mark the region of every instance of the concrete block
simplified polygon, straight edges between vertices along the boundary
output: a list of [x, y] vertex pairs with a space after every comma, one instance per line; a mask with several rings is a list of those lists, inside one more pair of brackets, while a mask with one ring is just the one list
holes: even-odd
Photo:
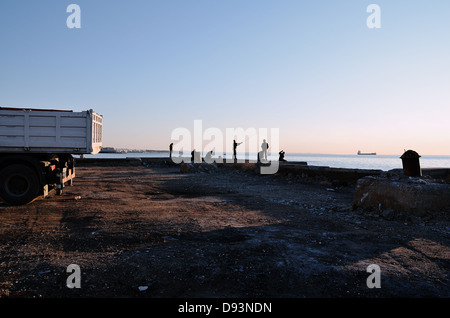
[[370, 176], [359, 179], [356, 186], [354, 198], [354, 208], [369, 208], [385, 210], [391, 209], [395, 210], [408, 212], [416, 216], [423, 216], [450, 209], [450, 184], [442, 182], [436, 182], [418, 177], [391, 178], [383, 177], [374, 177]]

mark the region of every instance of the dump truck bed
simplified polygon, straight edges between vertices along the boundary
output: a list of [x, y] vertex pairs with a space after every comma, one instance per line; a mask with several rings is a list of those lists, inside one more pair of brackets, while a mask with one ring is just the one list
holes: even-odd
[[92, 110], [77, 112], [72, 111], [11, 108], [0, 107], [0, 153], [57, 153], [80, 154], [97, 154], [102, 148], [102, 123], [103, 117]]

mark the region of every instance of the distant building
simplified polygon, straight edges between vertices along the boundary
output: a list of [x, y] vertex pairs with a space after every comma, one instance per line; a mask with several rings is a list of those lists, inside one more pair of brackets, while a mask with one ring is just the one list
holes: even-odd
[[102, 153], [114, 153], [116, 152], [115, 148], [111, 147], [105, 147], [99, 152]]

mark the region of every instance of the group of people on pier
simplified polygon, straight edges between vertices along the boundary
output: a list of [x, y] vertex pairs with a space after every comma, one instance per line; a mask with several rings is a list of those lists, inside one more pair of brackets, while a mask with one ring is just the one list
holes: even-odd
[[[261, 150], [258, 154], [257, 158], [257, 162], [259, 163], [268, 161], [267, 156], [269, 145], [265, 139], [261, 145]], [[194, 149], [191, 152], [191, 162], [201, 162], [200, 156], [201, 154]], [[233, 158], [234, 162], [237, 162], [237, 147], [243, 142], [236, 142], [236, 140], [233, 140]], [[206, 162], [213, 162], [212, 156], [214, 151], [210, 151], [206, 153], [204, 160]], [[285, 153], [282, 149], [279, 153], [279, 161], [287, 161], [284, 159]], [[169, 146], [170, 159], [172, 158], [173, 150], [173, 142]]]

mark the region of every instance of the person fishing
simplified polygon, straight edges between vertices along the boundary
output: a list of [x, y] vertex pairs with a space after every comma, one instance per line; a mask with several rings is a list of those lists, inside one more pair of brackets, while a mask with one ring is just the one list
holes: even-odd
[[241, 142], [242, 143], [237, 143], [236, 140], [233, 140], [233, 158], [235, 162], [237, 159], [237, 153], [236, 151], [238, 145], [239, 147], [239, 145], [243, 143]]

